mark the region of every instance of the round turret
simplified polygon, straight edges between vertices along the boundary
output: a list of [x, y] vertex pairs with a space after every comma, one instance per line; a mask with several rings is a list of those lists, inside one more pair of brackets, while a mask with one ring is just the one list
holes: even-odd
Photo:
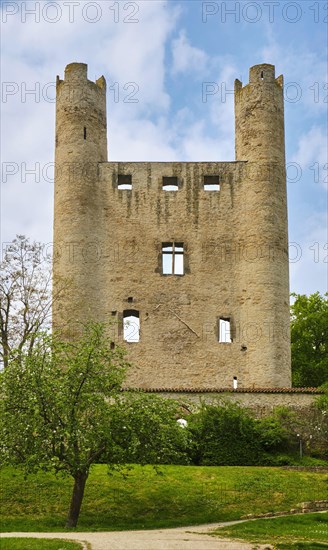
[[242, 252], [236, 267], [236, 278], [238, 286], [242, 343], [247, 349], [247, 370], [249, 374], [249, 384], [258, 387], [290, 387], [291, 381], [289, 327], [289, 285], [287, 208], [284, 129], [283, 77], [275, 78], [275, 67], [269, 64], [261, 64], [250, 68], [249, 84], [243, 86], [239, 79], [235, 83], [235, 92], [236, 160], [246, 161], [243, 175], [241, 208], [238, 212], [237, 236]]
[[82, 63], [71, 63], [66, 67], [64, 81], [57, 77], [56, 125], [55, 176], [55, 200], [54, 233], [55, 250], [54, 265], [54, 282], [55, 294], [64, 278], [68, 287], [65, 299], [61, 302], [55, 300], [53, 314], [55, 327], [66, 325], [73, 319], [86, 321], [97, 317], [96, 306], [100, 299], [100, 287], [98, 279], [99, 233], [101, 229], [95, 222], [98, 218], [102, 200], [98, 182], [99, 163], [107, 162], [106, 92], [106, 83], [104, 77], [94, 82], [87, 79], [87, 65]]
[[261, 161], [276, 162], [285, 164], [284, 121], [283, 80], [282, 76], [275, 78], [275, 66], [268, 64], [262, 64], [251, 67], [249, 73], [249, 84], [243, 87], [239, 79], [235, 83], [235, 128], [236, 150], [236, 160]]

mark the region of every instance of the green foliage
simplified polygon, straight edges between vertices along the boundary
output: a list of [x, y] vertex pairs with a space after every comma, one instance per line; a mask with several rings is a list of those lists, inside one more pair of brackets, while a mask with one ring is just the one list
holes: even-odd
[[276, 546], [277, 550], [327, 550], [328, 548], [328, 544], [323, 543], [311, 542], [313, 541], [309, 542], [305, 542], [286, 544], [279, 544]]
[[287, 426], [282, 423], [278, 409], [272, 415], [259, 419], [257, 422], [257, 428], [260, 446], [263, 450], [269, 452], [279, 452], [287, 448], [290, 435], [290, 431], [288, 430]]
[[316, 400], [316, 406], [323, 414], [328, 416], [328, 382], [327, 382], [321, 386], [320, 389], [322, 389], [324, 393], [324, 394], [319, 396]]
[[113, 436], [113, 441], [110, 450], [109, 456], [105, 457], [105, 461], [109, 463], [165, 464], [188, 464], [187, 450], [191, 443], [189, 432], [177, 424], [177, 413], [180, 404], [173, 400], [160, 398], [156, 396], [139, 393], [139, 394], [126, 395], [118, 401], [112, 411], [111, 426], [111, 432]]
[[1, 537], [1, 550], [82, 550], [81, 544], [77, 542], [72, 542], [58, 539], [22, 538], [9, 538]]
[[227, 403], [225, 406], [203, 405], [199, 411], [189, 418], [189, 429], [192, 435], [194, 442], [194, 447], [192, 453], [193, 462], [197, 464], [206, 465], [254, 465], [260, 463], [261, 447], [258, 435], [258, 431], [255, 419], [244, 409], [234, 404]]
[[55, 337], [44, 335], [35, 343], [32, 354], [16, 353], [9, 366], [1, 375], [1, 459], [3, 463], [22, 465], [28, 473], [41, 469], [53, 469], [74, 476], [81, 471], [88, 472], [90, 467], [106, 449], [109, 441], [109, 424], [111, 409], [108, 399], [118, 394], [123, 380], [126, 366], [123, 350], [118, 347], [114, 350], [109, 349], [103, 326], [95, 324], [85, 328], [80, 340], [69, 343], [61, 342]]
[[293, 294], [295, 301], [291, 308], [291, 339], [292, 361], [292, 375], [293, 385], [297, 387], [317, 387], [328, 381], [328, 292], [323, 297], [317, 292], [309, 296]]
[[90, 324], [85, 327], [81, 336], [70, 342], [59, 341], [55, 336], [43, 335], [36, 340], [31, 351], [18, 350], [12, 357], [8, 367], [0, 375], [0, 390], [2, 397], [0, 405], [0, 459], [2, 464], [10, 464], [22, 467], [26, 473], [53, 470], [73, 477], [74, 484], [67, 526], [75, 527], [78, 520], [86, 483], [92, 465], [100, 460], [112, 465], [121, 465], [129, 461], [158, 464], [172, 462], [185, 463], [188, 435], [176, 422], [178, 404], [172, 401], [144, 395], [122, 397], [121, 387], [127, 366], [124, 350], [117, 345], [114, 350], [110, 349], [104, 326], [100, 324]]
[[75, 527], [78, 520], [86, 483], [91, 467], [109, 447], [110, 435], [111, 401], [119, 393], [125, 373], [124, 351], [120, 348], [110, 349], [104, 326], [100, 324], [89, 324], [84, 329], [82, 335], [71, 342], [61, 342], [57, 337], [44, 334], [35, 339], [33, 347], [27, 350], [18, 348], [0, 378], [1, 406], [0, 433], [1, 438], [0, 457], [1, 464], [13, 464], [21, 466], [29, 473], [42, 469], [46, 471], [52, 469], [57, 473], [61, 472], [74, 478], [74, 484], [70, 507], [67, 519], [67, 526]]
[[[189, 451], [191, 459], [194, 464], [214, 465], [269, 465], [273, 466], [294, 465], [311, 465], [309, 461], [311, 456], [324, 461], [328, 459], [328, 415], [314, 407], [297, 413], [285, 407], [277, 407], [268, 417], [254, 418], [251, 412], [237, 405], [227, 404], [223, 406], [203, 405], [200, 410], [188, 418], [189, 424], [188, 430], [191, 435], [191, 446], [189, 443]], [[302, 448], [303, 459], [300, 456], [300, 448]], [[313, 465], [317, 464], [315, 459]]]

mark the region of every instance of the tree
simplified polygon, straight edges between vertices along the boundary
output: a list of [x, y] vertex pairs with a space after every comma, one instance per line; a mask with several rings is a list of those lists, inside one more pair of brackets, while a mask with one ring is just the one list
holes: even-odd
[[187, 452], [191, 444], [190, 432], [179, 425], [177, 421], [181, 407], [179, 403], [170, 398], [161, 398], [155, 395], [148, 395], [141, 392], [125, 395], [118, 401], [111, 420], [113, 439], [113, 443], [110, 447], [110, 456], [107, 456], [107, 462], [150, 464], [188, 464], [189, 460]]
[[119, 392], [126, 367], [123, 351], [118, 347], [114, 350], [109, 349], [102, 326], [95, 325], [87, 327], [79, 341], [72, 343], [63, 343], [48, 335], [43, 336], [35, 341], [32, 352], [19, 352], [10, 362], [8, 367], [2, 374], [1, 386], [2, 398], [2, 461], [23, 466], [27, 473], [43, 469], [51, 469], [71, 475], [74, 480], [73, 492], [67, 522], [67, 528], [76, 526], [90, 467], [106, 450], [109, 438], [110, 414], [111, 405], [108, 400]]
[[137, 458], [142, 462], [153, 457], [156, 447], [160, 463], [172, 454], [175, 441], [183, 440], [182, 430], [175, 421], [174, 413], [178, 410], [172, 403], [162, 406], [160, 400], [148, 407], [141, 402], [142, 397], [128, 400], [122, 399], [121, 387], [127, 366], [124, 350], [118, 346], [111, 350], [104, 326], [100, 324], [90, 324], [84, 328], [82, 336], [72, 342], [61, 342], [55, 336], [45, 335], [36, 339], [32, 351], [19, 350], [11, 357], [8, 368], [0, 374], [1, 409], [0, 424], [1, 463], [9, 463], [23, 468], [27, 474], [41, 469], [61, 472], [72, 477], [74, 481], [73, 489], [66, 527], [71, 528], [77, 525], [88, 475], [93, 464], [100, 461], [123, 464], [127, 457]]
[[[36, 336], [41, 330], [50, 327], [52, 298], [51, 293], [51, 260], [44, 255], [43, 245], [35, 242], [30, 243], [29, 239], [19, 234], [6, 248], [0, 266], [0, 360], [3, 366], [7, 368], [11, 350], [16, 349], [22, 349], [27, 346], [31, 350], [34, 344]], [[64, 286], [58, 291], [59, 295], [62, 291]]]
[[317, 387], [328, 381], [328, 292], [323, 297], [317, 292], [309, 296], [292, 294], [295, 298], [295, 302], [291, 307], [291, 339], [292, 361], [292, 373], [293, 385], [299, 387]]

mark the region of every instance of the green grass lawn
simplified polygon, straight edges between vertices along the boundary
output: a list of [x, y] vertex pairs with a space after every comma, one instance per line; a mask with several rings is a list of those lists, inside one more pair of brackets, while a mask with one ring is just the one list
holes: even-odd
[[82, 546], [78, 543], [65, 541], [61, 540], [38, 539], [22, 538], [0, 538], [0, 549], [3, 550], [81, 550]]
[[277, 550], [327, 550], [328, 546], [327, 544], [323, 543], [307, 542], [303, 542], [305, 543], [284, 544], [277, 544], [276, 546]]
[[[88, 479], [78, 527], [78, 531], [141, 529], [181, 526], [237, 519], [244, 515], [287, 510], [295, 507], [299, 502], [327, 498], [328, 474], [314, 472], [286, 470], [280, 468], [258, 467], [207, 467], [185, 466], [163, 466], [159, 476], [151, 466], [134, 466], [126, 479], [116, 472], [109, 477], [106, 465], [97, 465], [93, 469]], [[0, 470], [0, 496], [1, 508], [0, 531], [63, 531], [72, 489], [72, 480], [44, 473], [30, 476], [25, 481], [21, 472], [10, 468]]]
[[238, 524], [216, 530], [215, 534], [219, 536], [245, 540], [258, 543], [267, 543], [276, 544], [278, 549], [297, 548], [324, 548], [328, 549], [328, 513], [314, 513], [294, 516], [290, 516], [267, 519], [259, 519]]

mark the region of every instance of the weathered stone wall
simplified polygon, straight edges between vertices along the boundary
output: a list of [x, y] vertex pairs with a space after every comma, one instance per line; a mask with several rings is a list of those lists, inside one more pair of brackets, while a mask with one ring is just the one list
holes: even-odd
[[[237, 162], [186, 163], [154, 162], [123, 163], [107, 162], [105, 95], [104, 78], [95, 84], [86, 80], [86, 65], [72, 64], [66, 70], [64, 81], [58, 81], [55, 210], [55, 245], [57, 253], [54, 265], [55, 281], [65, 276], [73, 282], [65, 297], [54, 307], [54, 324], [59, 327], [90, 318], [113, 322], [109, 337], [115, 342], [123, 342], [123, 310], [138, 310], [140, 321], [140, 342], [125, 342], [132, 365], [126, 384], [143, 388], [186, 388], [231, 387], [235, 376], [239, 387], [285, 387], [290, 385], [290, 367], [286, 193], [284, 158], [282, 91], [279, 81], [274, 80], [274, 67], [266, 65], [251, 69], [251, 84], [244, 87], [236, 83], [236, 140]], [[166, 275], [162, 273], [162, 243], [184, 243], [184, 275]], [[230, 319], [232, 343], [219, 343], [218, 322], [220, 317]], [[204, 175], [220, 177], [220, 191], [204, 191]], [[177, 176], [178, 191], [163, 191], [163, 177]], [[126, 174], [132, 177], [132, 189], [118, 189], [118, 176]]]
[[203, 392], [199, 391], [195, 392], [162, 392], [160, 391], [155, 394], [165, 397], [173, 399], [183, 403], [191, 410], [197, 409], [202, 403], [220, 405], [230, 402], [253, 410], [257, 416], [264, 416], [271, 413], [273, 409], [280, 406], [284, 406], [296, 411], [310, 409], [318, 395], [314, 393], [291, 393], [241, 392]]

